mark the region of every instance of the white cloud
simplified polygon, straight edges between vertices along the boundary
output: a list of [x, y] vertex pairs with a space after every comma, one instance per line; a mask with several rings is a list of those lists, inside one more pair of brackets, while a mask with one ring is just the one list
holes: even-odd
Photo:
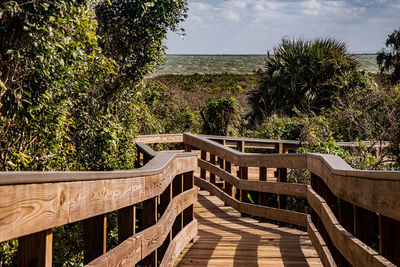
[[225, 18], [231, 21], [237, 22], [241, 20], [241, 19], [238, 13], [231, 10], [224, 12], [223, 15]]
[[209, 10], [213, 7], [212, 6], [206, 3], [198, 2], [194, 2], [189, 4], [189, 9], [205, 11]]
[[301, 3], [301, 7], [304, 8], [302, 12], [306, 15], [316, 16], [320, 15], [321, 11], [321, 4], [319, 1], [315, 0], [309, 0]]

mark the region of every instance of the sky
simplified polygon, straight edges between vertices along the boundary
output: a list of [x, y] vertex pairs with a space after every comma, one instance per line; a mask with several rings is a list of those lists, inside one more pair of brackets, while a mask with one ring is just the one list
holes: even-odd
[[273, 53], [273, 47], [280, 43], [283, 38], [298, 38], [309, 39], [331, 37], [346, 43], [351, 53], [373, 53], [382, 49], [388, 35], [400, 27], [400, 0], [334, 0], [330, 1], [320, 0], [286, 0], [282, 1], [274, 0], [188, 0], [188, 18], [181, 25], [187, 32], [184, 38], [176, 33], [170, 32], [166, 40], [167, 54], [266, 54], [268, 50]]

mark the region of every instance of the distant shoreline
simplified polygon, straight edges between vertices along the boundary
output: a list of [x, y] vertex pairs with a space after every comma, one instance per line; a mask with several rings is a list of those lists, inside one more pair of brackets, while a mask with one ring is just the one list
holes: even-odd
[[[165, 54], [168, 56], [265, 56], [268, 54]], [[378, 53], [376, 52], [367, 52], [363, 53], [350, 53], [350, 55], [375, 55]], [[274, 54], [269, 54], [272, 55]]]

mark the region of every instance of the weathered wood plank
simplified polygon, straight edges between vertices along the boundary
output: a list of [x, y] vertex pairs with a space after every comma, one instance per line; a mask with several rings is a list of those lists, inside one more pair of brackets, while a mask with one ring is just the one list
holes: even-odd
[[18, 252], [18, 266], [23, 267], [27, 266], [48, 267], [52, 267], [52, 241], [53, 237], [52, 230], [46, 230], [41, 232], [18, 238], [19, 243]]
[[287, 210], [282, 210], [274, 208], [263, 206], [246, 203], [241, 202], [233, 198], [214, 185], [211, 184], [206, 181], [200, 179], [195, 176], [195, 184], [201, 188], [208, 191], [218, 197], [228, 205], [240, 212], [249, 214], [261, 217], [284, 222], [301, 226], [307, 226], [307, 215], [303, 213], [296, 212]]
[[94, 217], [87, 219], [83, 222], [83, 226], [84, 254], [84, 263], [86, 264], [90, 262], [94, 259], [100, 256], [106, 252], [107, 225], [107, 215], [99, 215]]
[[[176, 174], [192, 171], [197, 167], [197, 157], [193, 155], [188, 157], [170, 158], [159, 167], [159, 173], [146, 177], [137, 175], [137, 173], [142, 174], [147, 172], [127, 172], [134, 178], [127, 178], [103, 180], [53, 183], [9, 185], [0, 187], [0, 237], [0, 242], [53, 228], [57, 226], [82, 220], [129, 206], [161, 194]], [[123, 171], [120, 175], [125, 176]]]
[[313, 210], [317, 213], [327, 232], [327, 233], [335, 246], [351, 265], [355, 266], [394, 266], [393, 264], [381, 256], [375, 251], [366, 245], [341, 226], [325, 201], [313, 190], [309, 186], [308, 191], [308, 201]]
[[168, 206], [162, 217], [158, 220], [157, 224], [150, 227], [140, 232], [129, 238], [113, 249], [104, 254], [88, 264], [87, 266], [132, 266], [151, 253], [163, 244], [164, 240], [169, 236], [175, 217], [192, 204], [197, 201], [197, 188], [193, 188], [174, 197]]
[[307, 221], [307, 229], [308, 235], [311, 240], [313, 245], [317, 252], [320, 259], [324, 266], [336, 267], [337, 266], [324, 240], [321, 235], [318, 231], [316, 227], [313, 223], [311, 219], [311, 216], [308, 216]]
[[133, 205], [119, 210], [118, 213], [118, 242], [121, 243], [128, 238], [136, 233], [136, 207], [137, 206]]
[[272, 182], [265, 181], [245, 180], [241, 180], [227, 171], [221, 169], [216, 166], [214, 166], [207, 162], [203, 160], [199, 159], [198, 164], [201, 168], [214, 173], [222, 179], [236, 187], [245, 190], [263, 192], [279, 194], [289, 195], [293, 196], [306, 197], [307, 193], [307, 185], [303, 184], [286, 183]]
[[197, 227], [197, 220], [195, 219], [192, 221], [181, 230], [175, 237], [168, 248], [160, 265], [160, 267], [167, 266], [173, 266], [174, 262], [178, 257], [181, 252], [190, 241], [196, 236], [198, 232]]

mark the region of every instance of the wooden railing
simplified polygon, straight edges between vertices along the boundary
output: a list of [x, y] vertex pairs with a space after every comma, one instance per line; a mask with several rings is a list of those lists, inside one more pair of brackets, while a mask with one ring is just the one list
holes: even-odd
[[[197, 222], [193, 216], [193, 204], [197, 199], [197, 189], [193, 187], [193, 172], [197, 167], [197, 155], [192, 153], [152, 153], [145, 166], [136, 170], [101, 172], [0, 172], [0, 242], [18, 238], [18, 266], [52, 266], [52, 228], [79, 221], [83, 221], [84, 263], [88, 266], [132, 266], [138, 263], [143, 266], [171, 266], [186, 244], [197, 235]], [[119, 245], [107, 252], [106, 247], [107, 226], [106, 228], [106, 214], [118, 209], [118, 237]], [[137, 216], [136, 208], [139, 204], [142, 208], [141, 216]], [[135, 226], [138, 221], [141, 228]]]
[[[310, 237], [322, 261], [325, 266], [389, 266], [400, 265], [400, 172], [366, 171], [354, 170], [337, 156], [317, 154], [245, 154], [242, 146], [238, 145], [236, 150], [202, 136], [184, 133], [183, 138], [186, 151], [201, 150], [199, 162], [200, 177], [195, 177], [195, 185], [217, 196], [227, 204], [245, 215], [249, 214], [257, 217], [294, 225], [305, 226]], [[307, 169], [311, 174], [311, 185], [303, 184], [287, 183], [287, 174], [290, 169]], [[311, 208], [311, 215], [287, 209], [287, 196], [303, 197]], [[269, 207], [267, 201], [267, 193], [277, 195], [277, 207]], [[258, 180], [248, 180], [249, 168], [257, 167], [259, 171]], [[249, 203], [248, 191], [258, 192], [258, 204]], [[267, 171], [272, 168], [276, 171], [276, 181], [267, 181]], [[217, 176], [223, 181], [222, 185], [215, 182]], [[231, 174], [234, 167], [238, 169], [237, 174]]]

